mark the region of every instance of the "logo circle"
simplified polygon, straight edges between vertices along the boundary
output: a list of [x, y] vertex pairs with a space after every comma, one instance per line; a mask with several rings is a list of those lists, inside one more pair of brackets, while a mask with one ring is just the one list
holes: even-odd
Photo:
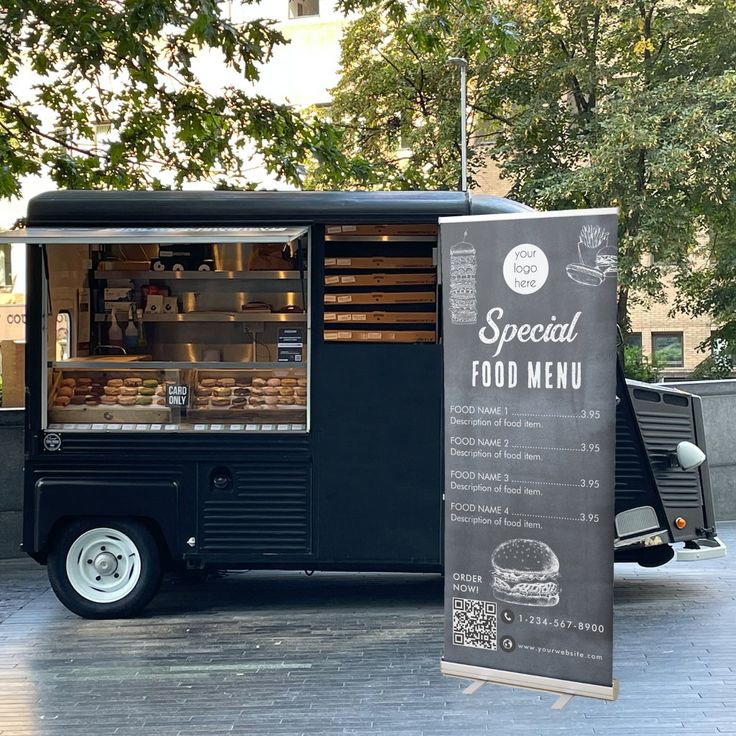
[[56, 451], [60, 450], [61, 446], [61, 436], [56, 433], [46, 433], [43, 438], [43, 444], [44, 448], [48, 451]]
[[546, 255], [538, 246], [528, 243], [524, 243], [516, 246], [509, 251], [503, 263], [503, 276], [510, 289], [516, 293], [525, 295], [534, 293], [543, 287], [549, 274], [549, 265]]

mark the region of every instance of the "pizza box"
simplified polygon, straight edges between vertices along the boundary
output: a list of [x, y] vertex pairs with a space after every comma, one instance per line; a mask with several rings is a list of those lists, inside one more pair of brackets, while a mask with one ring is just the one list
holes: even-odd
[[325, 276], [325, 285], [329, 286], [348, 285], [365, 286], [374, 285], [378, 286], [385, 285], [397, 286], [408, 285], [429, 285], [435, 283], [435, 274], [431, 273], [409, 274], [394, 274], [374, 273], [372, 274], [342, 275], [329, 275]]
[[328, 305], [333, 304], [404, 304], [435, 303], [437, 295], [433, 292], [370, 292], [362, 293], [358, 292], [336, 293], [325, 294], [324, 299], [324, 303]]
[[417, 323], [435, 324], [436, 320], [436, 316], [434, 312], [397, 312], [371, 311], [369, 312], [324, 312], [324, 322], [362, 322], [396, 324]]
[[436, 335], [434, 331], [374, 331], [340, 330], [325, 330], [324, 335], [325, 341], [351, 342], [383, 342], [406, 343], [432, 343], [436, 342]]
[[336, 269], [340, 268], [359, 269], [366, 269], [370, 268], [383, 269], [433, 268], [433, 264], [431, 257], [361, 257], [357, 258], [349, 257], [331, 257], [325, 258], [324, 263], [326, 269]]

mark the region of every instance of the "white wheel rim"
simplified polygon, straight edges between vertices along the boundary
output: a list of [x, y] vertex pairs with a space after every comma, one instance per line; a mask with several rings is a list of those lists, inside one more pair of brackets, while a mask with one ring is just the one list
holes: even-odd
[[80, 535], [72, 544], [66, 558], [66, 571], [68, 579], [74, 590], [87, 600], [96, 603], [111, 603], [121, 600], [133, 590], [139, 581], [141, 570], [141, 562], [139, 550], [135, 544], [128, 536], [117, 530], [110, 528], [94, 528]]

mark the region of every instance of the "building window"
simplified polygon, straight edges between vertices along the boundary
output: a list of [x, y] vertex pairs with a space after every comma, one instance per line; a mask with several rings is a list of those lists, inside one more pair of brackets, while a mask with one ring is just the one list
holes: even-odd
[[319, 16], [319, 0], [289, 0], [289, 18], [296, 18], [312, 16]]
[[626, 338], [626, 345], [642, 350], [642, 332], [630, 332]]
[[652, 353], [656, 361], [660, 366], [667, 367], [681, 367], [684, 365], [683, 350], [683, 332], [652, 332]]

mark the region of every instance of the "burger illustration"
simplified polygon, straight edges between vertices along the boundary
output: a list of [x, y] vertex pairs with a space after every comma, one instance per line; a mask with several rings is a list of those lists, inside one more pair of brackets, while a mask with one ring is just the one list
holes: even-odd
[[496, 599], [507, 602], [531, 606], [556, 606], [559, 602], [559, 560], [551, 548], [541, 541], [530, 539], [511, 539], [499, 545], [494, 551], [491, 558], [492, 590]]

